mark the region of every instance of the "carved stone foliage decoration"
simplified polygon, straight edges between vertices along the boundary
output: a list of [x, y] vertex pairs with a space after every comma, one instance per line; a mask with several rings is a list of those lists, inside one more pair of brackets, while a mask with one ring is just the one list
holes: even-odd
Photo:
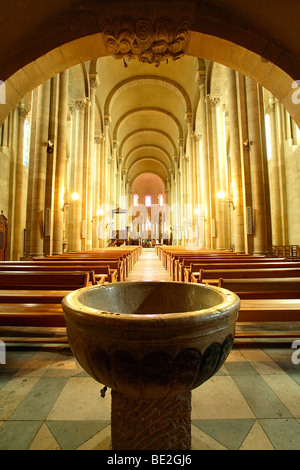
[[190, 26], [190, 22], [188, 18], [183, 18], [178, 22], [166, 17], [160, 18], [153, 23], [147, 19], [136, 20], [128, 17], [122, 17], [111, 21], [107, 20], [104, 25], [104, 37], [109, 54], [115, 58], [124, 60], [137, 59], [144, 63], [154, 64], [158, 67], [161, 62], [169, 59], [174, 60], [178, 60], [184, 56], [186, 42]]

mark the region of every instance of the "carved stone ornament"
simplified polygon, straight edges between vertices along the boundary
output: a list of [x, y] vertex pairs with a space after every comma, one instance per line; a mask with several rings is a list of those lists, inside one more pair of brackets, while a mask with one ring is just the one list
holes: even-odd
[[154, 24], [149, 19], [141, 19], [137, 21], [133, 18], [123, 17], [111, 20], [106, 20], [104, 27], [104, 37], [109, 54], [118, 59], [128, 60], [129, 59], [137, 59], [144, 63], [155, 64], [157, 67], [163, 61], [168, 59], [177, 60], [183, 57], [187, 38], [190, 27], [190, 21], [186, 18], [182, 18], [179, 22], [175, 23], [172, 19], [164, 17], [156, 20]]

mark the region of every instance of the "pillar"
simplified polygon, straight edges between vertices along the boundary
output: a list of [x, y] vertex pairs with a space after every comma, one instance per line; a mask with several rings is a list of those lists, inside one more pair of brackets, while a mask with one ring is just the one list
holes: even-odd
[[95, 177], [95, 142], [95, 111], [96, 105], [95, 101], [96, 95], [96, 91], [98, 86], [97, 77], [93, 74], [90, 78], [90, 111], [89, 134], [88, 164], [87, 175], [87, 189], [86, 193], [87, 201], [86, 239], [86, 249], [88, 250], [92, 249], [93, 245], [93, 217], [97, 215], [93, 212], [93, 200]]
[[60, 74], [59, 93], [58, 118], [57, 143], [56, 165], [55, 172], [54, 206], [53, 244], [53, 254], [58, 254], [62, 253], [63, 249], [64, 219], [64, 210], [66, 206], [64, 204], [64, 183], [67, 143], [67, 124], [69, 72], [65, 71]]
[[229, 117], [230, 139], [231, 168], [231, 172], [233, 191], [233, 203], [234, 207], [233, 214], [233, 233], [235, 249], [236, 253], [245, 253], [245, 242], [244, 219], [243, 183], [242, 172], [241, 153], [238, 112], [237, 90], [236, 73], [234, 70], [227, 68], [227, 83], [228, 103]]
[[82, 247], [81, 245], [82, 233], [82, 211], [83, 189], [83, 158], [84, 138], [84, 134], [85, 112], [86, 104], [85, 99], [75, 100], [76, 116], [76, 125], [75, 148], [75, 183], [74, 188], [79, 197], [79, 200], [73, 202], [74, 206], [74, 216], [73, 239], [73, 251], [80, 251]]
[[270, 121], [271, 154], [269, 156], [268, 165], [269, 171], [270, 189], [271, 203], [272, 225], [273, 245], [282, 245], [283, 243], [282, 220], [280, 183], [279, 166], [276, 123], [275, 116], [275, 107], [274, 102], [269, 101], [265, 111], [269, 115]]
[[260, 129], [260, 115], [259, 111], [258, 86], [252, 79], [246, 77], [246, 93], [247, 103], [248, 125], [248, 130], [250, 149], [250, 164], [251, 178], [252, 200], [253, 228], [253, 255], [263, 255], [268, 253], [266, 211], [264, 189], [264, 173], [262, 149]]
[[23, 193], [24, 171], [23, 155], [24, 145], [24, 126], [26, 117], [28, 113], [28, 111], [22, 102], [18, 108], [18, 132], [16, 164], [15, 198], [14, 203], [14, 224], [13, 247], [13, 260], [19, 261], [24, 252], [23, 241], [22, 213], [25, 209], [25, 205], [23, 203]]
[[47, 164], [47, 148], [49, 124], [50, 100], [51, 81], [50, 80], [39, 87], [38, 96], [36, 130], [33, 183], [32, 194], [32, 206], [31, 229], [31, 238], [30, 257], [41, 256], [44, 254], [43, 247], [44, 238], [45, 198], [46, 176]]
[[200, 99], [201, 132], [202, 163], [202, 168], [203, 196], [203, 200], [205, 207], [204, 216], [205, 214], [204, 225], [204, 242], [207, 249], [212, 249], [211, 236], [211, 202], [210, 179], [209, 163], [208, 142], [208, 131], [207, 108], [208, 103], [206, 99], [205, 84], [205, 70], [204, 73], [200, 73], [199, 77]]
[[218, 137], [220, 130], [218, 126], [218, 118], [217, 114], [219, 113], [220, 99], [212, 97], [210, 101], [211, 109], [211, 126], [212, 136], [212, 152], [210, 156], [213, 161], [214, 189], [215, 203], [215, 226], [216, 230], [215, 235], [215, 249], [225, 249], [224, 217], [223, 202], [217, 197], [218, 191], [224, 190], [222, 182], [221, 173], [221, 163], [219, 148], [219, 144]]

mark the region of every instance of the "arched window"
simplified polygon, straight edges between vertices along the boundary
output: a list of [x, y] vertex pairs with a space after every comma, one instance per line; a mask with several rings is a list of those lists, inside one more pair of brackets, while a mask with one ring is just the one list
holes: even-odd
[[29, 123], [27, 119], [25, 119], [24, 124], [24, 132], [23, 151], [23, 162], [24, 166], [28, 166], [29, 161], [29, 157], [30, 139], [30, 127]]
[[161, 193], [158, 197], [158, 203], [160, 207], [162, 207], [164, 203], [164, 199], [162, 194]]
[[151, 207], [151, 203], [152, 203], [151, 199], [151, 195], [150, 197], [149, 195], [145, 197], [145, 206], [147, 207]]

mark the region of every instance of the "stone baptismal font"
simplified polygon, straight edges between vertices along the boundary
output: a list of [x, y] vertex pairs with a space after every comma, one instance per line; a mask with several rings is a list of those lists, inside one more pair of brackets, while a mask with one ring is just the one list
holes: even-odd
[[65, 297], [62, 304], [66, 320], [69, 343], [73, 353], [84, 370], [94, 379], [112, 390], [111, 428], [112, 450], [191, 450], [191, 391], [212, 377], [224, 363], [232, 348], [240, 302], [234, 293], [213, 286], [176, 282], [150, 282], [121, 282], [79, 289]]

